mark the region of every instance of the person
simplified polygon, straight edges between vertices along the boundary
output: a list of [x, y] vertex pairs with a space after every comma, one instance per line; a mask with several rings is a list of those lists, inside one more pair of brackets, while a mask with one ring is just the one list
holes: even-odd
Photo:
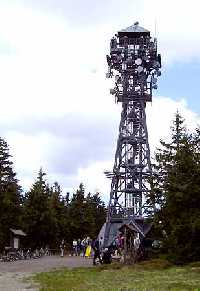
[[77, 256], [78, 254], [78, 244], [77, 240], [74, 239], [73, 242], [73, 257], [74, 255]]
[[81, 248], [82, 256], [84, 257], [85, 256], [86, 248], [86, 239], [83, 239], [81, 242]]
[[100, 263], [102, 264], [102, 260], [100, 255], [100, 251], [99, 240], [97, 239], [93, 241], [92, 244], [92, 248], [94, 252], [93, 263], [93, 265], [96, 265], [96, 259], [98, 258]]
[[106, 264], [111, 264], [112, 258], [112, 250], [109, 246], [108, 248], [105, 248], [103, 252], [102, 259], [103, 263]]
[[47, 245], [46, 244], [44, 254], [45, 256], [49, 256], [50, 255], [49, 246]]
[[104, 237], [103, 239], [102, 235], [99, 240], [100, 251], [101, 249], [102, 251], [103, 247]]
[[39, 251], [41, 257], [42, 256], [43, 256], [45, 252], [43, 248], [41, 247]]
[[91, 241], [89, 237], [87, 237], [86, 240], [86, 246], [85, 257], [88, 258], [91, 256]]
[[138, 233], [137, 235], [134, 239], [134, 247], [137, 253], [138, 248], [139, 250], [140, 243], [140, 239]]
[[34, 252], [33, 257], [34, 259], [39, 258], [39, 251], [37, 247], [36, 248]]
[[124, 247], [124, 237], [122, 233], [121, 234], [120, 232], [116, 238], [115, 243], [116, 245], [117, 255], [121, 256], [122, 255], [122, 251]]
[[61, 242], [60, 246], [61, 254], [60, 256], [63, 257], [64, 255], [64, 247], [65, 249], [64, 238]]
[[82, 247], [81, 244], [81, 239], [78, 239], [77, 244], [77, 253], [79, 257], [81, 254]]

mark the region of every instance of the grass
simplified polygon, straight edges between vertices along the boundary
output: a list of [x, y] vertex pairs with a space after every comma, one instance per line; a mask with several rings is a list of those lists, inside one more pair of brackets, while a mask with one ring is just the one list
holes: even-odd
[[82, 290], [95, 291], [125, 291], [144, 290], [148, 291], [151, 290], [155, 291], [170, 290], [178, 290], [182, 291], [187, 290], [187, 291], [192, 290], [200, 291], [200, 264], [190, 265], [183, 267], [179, 267], [171, 266], [168, 262], [160, 260], [152, 260], [152, 261], [140, 263], [134, 266], [124, 266], [117, 264], [106, 266], [100, 266], [88, 268], [63, 269], [46, 273], [40, 273], [35, 275], [34, 280], [40, 284], [40, 291], [69, 291], [67, 290], [76, 291]]

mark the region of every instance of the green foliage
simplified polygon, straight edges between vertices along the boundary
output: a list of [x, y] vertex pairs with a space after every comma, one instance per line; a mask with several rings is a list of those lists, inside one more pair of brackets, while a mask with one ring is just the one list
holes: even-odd
[[89, 194], [85, 197], [85, 192], [83, 184], [81, 184], [72, 198], [70, 202], [69, 197], [69, 193], [67, 193], [65, 197], [61, 195], [61, 189], [57, 182], [50, 188], [44, 179], [46, 174], [40, 169], [36, 182], [33, 185], [29, 192], [27, 192], [24, 201], [24, 210], [23, 219], [24, 229], [27, 233], [27, 246], [34, 248], [37, 246], [43, 246], [47, 245], [53, 248], [58, 248], [62, 239], [64, 239], [66, 244], [71, 244], [73, 239], [81, 239], [87, 236], [96, 237], [105, 219], [106, 212], [104, 203], [101, 200], [98, 194], [93, 195]]
[[96, 237], [106, 217], [106, 208], [98, 193], [85, 195], [84, 187], [82, 183], [70, 200], [69, 192], [64, 196], [57, 181], [50, 187], [45, 179], [46, 175], [41, 168], [37, 177], [31, 188], [22, 196], [21, 191], [16, 175], [12, 169], [13, 165], [7, 143], [0, 137], [0, 228], [0, 252], [9, 244], [10, 234], [9, 228], [23, 229], [27, 235], [26, 240], [23, 245], [32, 248], [48, 245], [49, 247], [58, 249], [62, 239], [64, 239], [66, 245], [71, 243], [73, 239], [85, 238], [87, 236]]
[[155, 196], [158, 209], [155, 219], [156, 227], [162, 231], [163, 235], [164, 247], [168, 254], [170, 259], [177, 263], [183, 263], [198, 260], [200, 260], [200, 249], [198, 239], [200, 236], [200, 161], [199, 139], [200, 141], [199, 129], [193, 134], [189, 134], [184, 126], [184, 119], [177, 113], [172, 129], [172, 139], [170, 143], [161, 141], [162, 148], [157, 151], [156, 156], [156, 163], [154, 166], [154, 170], [153, 189]]
[[0, 202], [0, 250], [2, 250], [5, 245], [9, 245], [9, 228], [18, 228], [20, 225], [21, 205], [20, 207], [21, 201], [21, 189], [16, 178], [16, 174], [13, 170], [13, 165], [9, 151], [8, 145], [4, 139], [0, 138]]
[[101, 200], [98, 193], [93, 195], [92, 196], [90, 192], [85, 198], [85, 192], [83, 184], [80, 184], [79, 188], [73, 196], [70, 204], [69, 205], [70, 228], [71, 238], [83, 238], [87, 236], [96, 237], [101, 227], [105, 221], [106, 215], [106, 211], [104, 203]]
[[28, 234], [29, 245], [33, 247], [40, 246], [48, 244], [49, 241], [52, 236], [54, 230], [52, 229], [53, 224], [53, 220], [50, 214], [49, 201], [49, 191], [48, 187], [44, 178], [46, 174], [40, 169], [37, 179], [31, 188], [29, 192], [26, 193], [24, 207], [24, 215], [23, 219], [25, 232]]
[[49, 189], [49, 203], [50, 215], [52, 224], [51, 226], [53, 230], [53, 235], [52, 235], [50, 243], [53, 248], [57, 247], [59, 242], [64, 238], [65, 238], [68, 233], [67, 218], [68, 210], [66, 207], [65, 203], [65, 199], [61, 194], [61, 190], [59, 185], [56, 181], [53, 186]]
[[85, 214], [85, 206], [84, 189], [83, 184], [80, 184], [79, 188], [73, 196], [70, 204], [69, 205], [69, 217], [70, 219], [69, 224], [71, 236], [72, 240], [74, 237], [75, 239], [82, 238], [82, 234], [85, 234], [87, 230], [86, 217], [84, 214]]
[[106, 217], [106, 210], [104, 202], [101, 199], [98, 192], [93, 195], [92, 196], [90, 192], [85, 199], [86, 203], [86, 211], [88, 215], [86, 216], [88, 225], [91, 225], [90, 229], [88, 231], [88, 235], [91, 237], [96, 238], [96, 235], [99, 233], [100, 229], [105, 221]]

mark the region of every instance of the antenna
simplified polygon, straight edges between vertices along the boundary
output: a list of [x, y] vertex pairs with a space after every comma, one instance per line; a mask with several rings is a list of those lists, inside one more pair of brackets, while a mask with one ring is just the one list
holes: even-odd
[[[110, 197], [105, 227], [103, 228], [104, 236], [103, 246], [108, 247], [113, 241], [117, 234], [119, 227], [124, 224], [129, 224], [133, 222], [138, 229], [143, 229], [144, 223], [144, 218], [153, 214], [155, 207], [154, 199], [149, 199], [148, 203], [144, 197], [150, 197], [150, 185], [148, 181], [152, 173], [150, 157], [150, 150], [148, 140], [148, 134], [146, 120], [146, 103], [152, 101], [152, 90], [157, 88], [157, 76], [160, 76], [161, 61], [161, 57], [157, 52], [157, 43], [156, 39], [152, 39], [149, 31], [135, 23], [134, 25], [120, 31], [111, 39], [110, 46], [110, 55], [107, 55], [108, 70], [107, 77], [110, 78], [115, 77], [114, 87], [109, 92], [115, 96], [115, 100], [122, 105], [122, 109], [120, 125], [114, 164], [112, 171], [105, 171], [106, 177], [111, 179], [111, 186]], [[156, 32], [156, 20], [155, 22], [155, 34]]]

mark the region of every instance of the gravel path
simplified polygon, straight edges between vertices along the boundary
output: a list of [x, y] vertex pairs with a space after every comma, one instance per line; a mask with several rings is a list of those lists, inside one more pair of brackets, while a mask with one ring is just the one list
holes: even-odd
[[92, 266], [92, 260], [80, 257], [66, 257], [62, 258], [58, 256], [48, 256], [50, 257], [45, 257], [37, 259], [29, 260], [25, 260], [10, 262], [0, 262], [0, 291], [25, 291], [23, 290], [35, 291], [39, 289], [30, 282], [25, 280], [28, 278], [30, 278], [33, 273], [47, 271], [54, 269], [65, 267], [73, 268], [74, 267], [88, 266]]
[[31, 291], [35, 291], [39, 290], [36, 286], [36, 284], [34, 287], [34, 284], [30, 282], [30, 280], [26, 282], [26, 278], [27, 280], [30, 276], [30, 273], [28, 276], [27, 273], [1, 273], [0, 276], [0, 290], [3, 291], [23, 291], [27, 290]]

